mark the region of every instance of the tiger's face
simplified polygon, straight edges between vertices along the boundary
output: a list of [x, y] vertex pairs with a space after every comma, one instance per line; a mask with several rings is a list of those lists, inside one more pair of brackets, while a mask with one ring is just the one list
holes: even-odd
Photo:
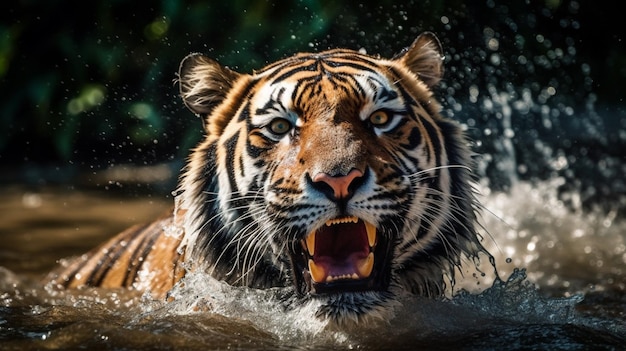
[[383, 59], [348, 50], [333, 50], [311, 54], [301, 54], [276, 62], [250, 75], [236, 73], [201, 55], [190, 55], [182, 62], [179, 74], [181, 91], [185, 104], [205, 121], [206, 137], [194, 151], [181, 182], [180, 208], [184, 209], [185, 247], [191, 266], [206, 270], [216, 277], [230, 283], [260, 288], [294, 286], [294, 300], [319, 302], [318, 316], [335, 320], [358, 319], [387, 310], [399, 294], [439, 295], [444, 290], [443, 274], [452, 274], [463, 255], [471, 256], [481, 249], [474, 230], [474, 201], [470, 184], [470, 164], [466, 142], [456, 124], [439, 116], [440, 107], [430, 90], [442, 76], [442, 57], [439, 42], [432, 34], [422, 34], [408, 49], [393, 59]]

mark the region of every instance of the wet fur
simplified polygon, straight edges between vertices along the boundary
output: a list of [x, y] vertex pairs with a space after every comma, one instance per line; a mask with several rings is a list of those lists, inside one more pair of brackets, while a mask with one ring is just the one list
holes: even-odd
[[[173, 213], [148, 226], [131, 229], [81, 258], [67, 262], [50, 275], [53, 284], [66, 288], [90, 285], [109, 287], [125, 286], [148, 291], [161, 299], [190, 270], [202, 270], [230, 284], [256, 288], [293, 287], [293, 294], [285, 299], [291, 308], [308, 303], [319, 303], [317, 317], [338, 321], [390, 317], [398, 295], [409, 293], [425, 296], [440, 296], [445, 290], [444, 275], [454, 281], [454, 272], [464, 258], [472, 258], [484, 251], [477, 237], [475, 212], [477, 207], [472, 188], [472, 164], [468, 143], [456, 122], [443, 118], [432, 91], [443, 75], [441, 47], [435, 36], [427, 32], [393, 59], [384, 59], [346, 50], [333, 50], [316, 54], [301, 54], [273, 63], [251, 75], [237, 73], [202, 55], [190, 54], [181, 64], [178, 80], [183, 100], [188, 108], [202, 119], [206, 135], [193, 151], [183, 171]], [[307, 293], [289, 255], [310, 230], [342, 211], [353, 212], [379, 225], [381, 233], [391, 244], [388, 287], [382, 291], [340, 293], [317, 296]], [[367, 184], [358, 189], [354, 201], [341, 211], [307, 184], [305, 175], [317, 172], [345, 174], [352, 168], [367, 169]], [[406, 110], [396, 129], [384, 132], [366, 124], [367, 115], [385, 102]], [[271, 135], [262, 117], [263, 113], [284, 115], [300, 125], [290, 137]], [[295, 81], [279, 89], [270, 90], [271, 85]], [[367, 72], [360, 78], [349, 78], [363, 70]], [[397, 97], [371, 96], [384, 94], [397, 93]], [[309, 79], [319, 79], [316, 83], [299, 83]], [[267, 100], [275, 105], [263, 106]]]

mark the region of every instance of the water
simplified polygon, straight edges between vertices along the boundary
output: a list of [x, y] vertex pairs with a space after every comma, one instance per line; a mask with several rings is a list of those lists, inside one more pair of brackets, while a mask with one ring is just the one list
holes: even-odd
[[481, 272], [465, 272], [447, 298], [434, 300], [404, 296], [392, 320], [337, 330], [313, 318], [313, 305], [293, 313], [279, 308], [280, 289], [258, 291], [225, 285], [204, 274], [193, 274], [186, 277], [185, 288], [174, 290], [175, 301], [168, 303], [153, 301], [137, 293], [96, 289], [60, 292], [45, 289], [37, 280], [60, 258], [81, 253], [131, 223], [146, 220], [169, 208], [170, 199], [155, 197], [122, 197], [109, 193], [52, 188], [33, 192], [19, 187], [3, 189], [0, 262], [0, 350], [79, 349], [141, 350], [146, 349], [300, 349], [305, 350], [330, 348], [372, 350], [384, 348], [445, 350], [450, 349], [622, 349], [626, 339], [626, 277], [623, 271], [626, 265], [625, 221], [612, 210], [587, 210], [566, 205], [558, 191], [564, 180], [557, 178], [534, 185], [518, 181], [507, 193], [491, 192], [483, 185], [480, 197], [483, 203], [484, 243], [494, 255], [501, 280], [497, 279], [486, 258], [481, 259]]
[[[314, 39], [320, 32], [307, 24], [307, 12], [298, 23], [299, 11], [285, 9], [299, 27], [289, 33], [290, 40], [304, 41], [300, 49], [334, 47], [340, 44], [358, 45], [371, 51], [395, 52], [411, 42], [416, 32], [435, 30], [443, 41], [446, 53], [446, 76], [437, 95], [441, 97], [445, 113], [464, 124], [478, 154], [484, 244], [494, 256], [500, 281], [486, 258], [481, 258], [480, 270], [464, 270], [444, 300], [430, 300], [405, 297], [397, 308], [395, 318], [385, 323], [334, 330], [315, 320], [307, 309], [292, 314], [277, 307], [281, 289], [262, 291], [226, 286], [201, 273], [186, 277], [185, 288], [176, 291], [177, 299], [168, 305], [131, 292], [94, 289], [60, 292], [46, 290], [38, 280], [61, 258], [80, 254], [130, 225], [153, 218], [173, 204], [166, 196], [131, 195], [138, 189], [121, 189], [125, 196], [109, 191], [0, 187], [0, 350], [73, 349], [144, 350], [163, 349], [209, 350], [226, 349], [434, 349], [548, 349], [552, 350], [623, 349], [626, 344], [626, 164], [623, 151], [626, 144], [626, 114], [620, 94], [619, 61], [623, 36], [616, 29], [617, 12], [597, 12], [603, 7], [578, 1], [508, 2], [484, 1], [465, 5], [407, 1], [392, 5], [393, 11], [380, 7], [372, 14], [366, 5], [347, 9], [336, 21], [312, 6], [312, 27], [340, 23], [321, 40]], [[248, 20], [239, 40], [231, 40], [233, 51], [207, 44], [209, 26], [197, 26], [201, 32], [175, 33], [172, 25], [168, 38], [184, 38], [173, 58], [162, 51], [147, 52], [159, 62], [177, 61], [181, 51], [213, 51], [222, 62], [236, 68], [254, 62], [260, 46], [270, 48], [258, 62], [267, 60], [283, 47], [274, 19], [262, 23]], [[101, 109], [107, 117], [87, 119], [104, 123], [97, 130], [117, 130], [115, 116], [125, 117], [126, 89], [104, 82], [112, 92]], [[77, 130], [73, 137], [88, 142], [74, 151], [90, 160], [97, 154], [142, 162], [146, 147], [140, 146], [134, 155], [118, 154], [117, 148], [132, 152], [136, 147], [117, 145], [107, 152], [95, 152], [91, 130]], [[151, 76], [146, 90], [130, 83], [137, 100], [151, 100], [157, 85]], [[166, 2], [169, 14], [198, 11], [198, 7], [183, 9]], [[36, 140], [16, 146], [39, 156]], [[254, 42], [265, 27], [276, 40]], [[8, 131], [26, 128], [21, 113]], [[170, 170], [166, 167], [147, 170], [150, 177]], [[178, 116], [173, 107], [164, 107], [163, 116]], [[55, 110], [61, 111], [71, 97], [63, 96]], [[113, 48], [126, 48], [115, 36]], [[171, 77], [164, 72], [167, 88], [171, 89]], [[72, 129], [73, 119], [58, 124]], [[106, 46], [111, 39], [89, 41]], [[21, 80], [10, 89], [20, 92]], [[21, 179], [39, 183], [27, 174]], [[56, 132], [42, 128], [46, 137]], [[160, 44], [176, 45], [167, 38]], [[600, 17], [608, 27], [597, 25]], [[255, 36], [245, 37], [251, 27]], [[155, 65], [149, 75], [161, 70]], [[34, 31], [38, 43], [41, 33]]]

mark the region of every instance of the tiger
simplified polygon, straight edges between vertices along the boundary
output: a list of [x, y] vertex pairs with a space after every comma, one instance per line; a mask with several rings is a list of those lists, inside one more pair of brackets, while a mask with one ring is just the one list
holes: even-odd
[[435, 89], [443, 77], [445, 56], [439, 39], [432, 32], [423, 32], [407, 47], [389, 59], [359, 50], [336, 48], [286, 57], [250, 73], [239, 73], [202, 54], [192, 52], [181, 61], [175, 80], [183, 105], [202, 120], [203, 136], [187, 159], [174, 194], [174, 208], [150, 224], [133, 226], [85, 255], [67, 261], [49, 275], [48, 281], [62, 290], [88, 286], [129, 289], [146, 292], [155, 299], [168, 299], [168, 293], [191, 272], [203, 272], [226, 284], [257, 289], [286, 288], [290, 307], [317, 302], [316, 318], [340, 323], [349, 320], [362, 321], [391, 309], [403, 294], [428, 298], [442, 296], [462, 262], [485, 252], [478, 229], [474, 161], [470, 142], [459, 122], [442, 115], [442, 104], [435, 99]]

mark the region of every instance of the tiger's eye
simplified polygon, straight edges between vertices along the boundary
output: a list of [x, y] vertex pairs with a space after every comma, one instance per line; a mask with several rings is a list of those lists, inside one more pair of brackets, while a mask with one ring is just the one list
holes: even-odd
[[389, 122], [390, 117], [388, 113], [388, 112], [381, 110], [377, 111], [376, 111], [370, 115], [369, 120], [372, 125], [376, 126], [380, 126], [384, 125]]
[[279, 135], [287, 133], [291, 128], [291, 123], [287, 120], [283, 118], [277, 118], [273, 120], [272, 120], [269, 126], [271, 132]]

